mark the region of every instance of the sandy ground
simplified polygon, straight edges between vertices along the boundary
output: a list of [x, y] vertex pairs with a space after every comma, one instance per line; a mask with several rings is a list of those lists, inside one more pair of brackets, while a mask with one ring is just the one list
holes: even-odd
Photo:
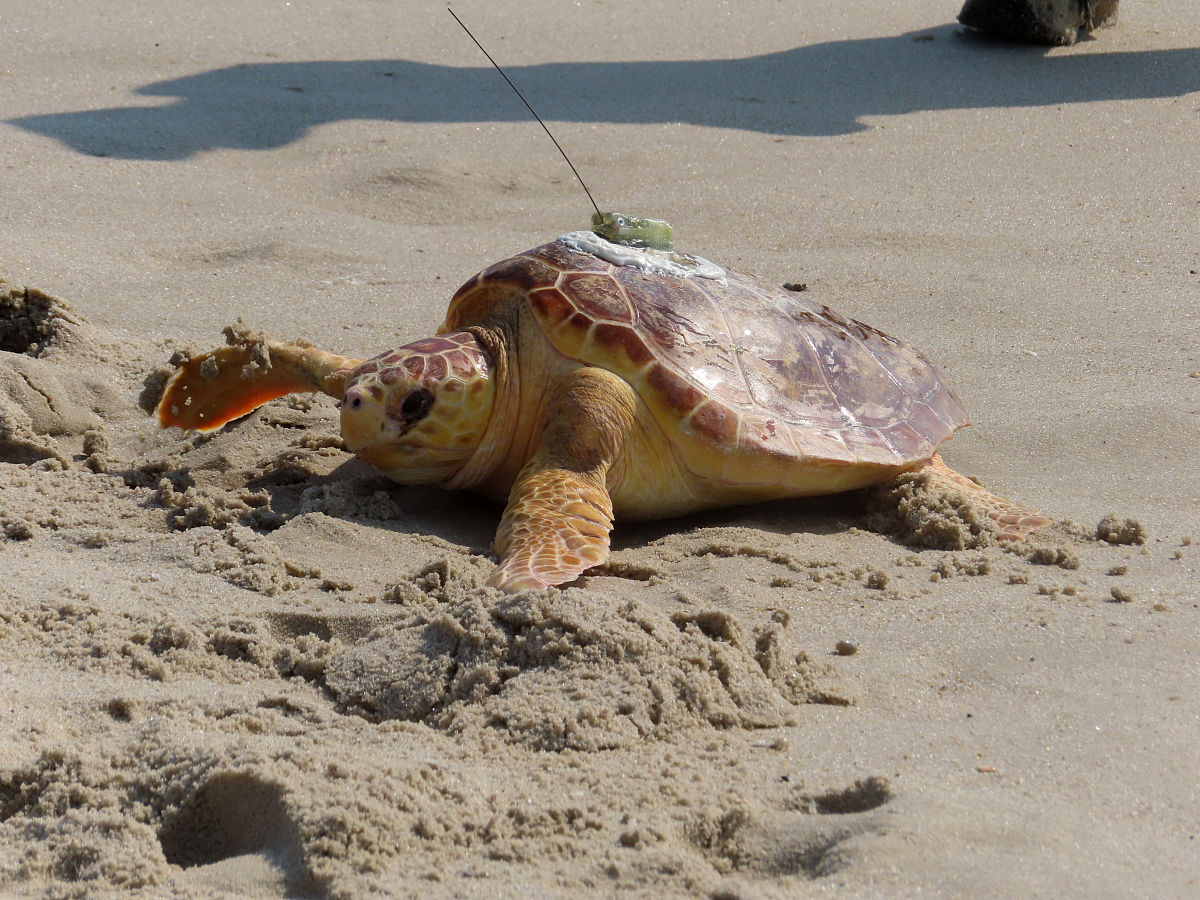
[[780, 281], [805, 281], [812, 297], [906, 339], [939, 363], [976, 421], [945, 449], [950, 464], [1056, 519], [1028, 545], [925, 549], [879, 530], [878, 495], [771, 504], [617, 529], [612, 563], [566, 590], [502, 597], [483, 587], [499, 507], [471, 496], [395, 487], [342, 451], [330, 400], [278, 401], [208, 440], [155, 429], [143, 409], [176, 350], [214, 346], [231, 321], [363, 356], [433, 332], [455, 287], [486, 264], [584, 225], [590, 208], [551, 146], [439, 4], [364, 2], [8, 3], [0, 12], [0, 817], [0, 894], [55, 897], [670, 896], [1195, 896], [1200, 875], [1200, 466], [1200, 172], [1200, 9], [1185, 0], [1127, 0], [1119, 27], [1062, 50], [1012, 46], [961, 33], [954, 0], [889, 3], [456, 3], [554, 129], [604, 207], [669, 218], [684, 249]]

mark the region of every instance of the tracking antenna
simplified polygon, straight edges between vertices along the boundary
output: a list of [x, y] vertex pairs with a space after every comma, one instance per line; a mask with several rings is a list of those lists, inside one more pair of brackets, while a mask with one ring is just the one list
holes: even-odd
[[552, 134], [549, 129], [521, 92], [503, 70], [452, 9], [447, 6], [447, 11], [463, 29], [521, 100], [541, 126], [560, 153], [581, 185], [596, 212], [597, 218], [602, 216], [599, 208], [585, 183], [562, 147]]

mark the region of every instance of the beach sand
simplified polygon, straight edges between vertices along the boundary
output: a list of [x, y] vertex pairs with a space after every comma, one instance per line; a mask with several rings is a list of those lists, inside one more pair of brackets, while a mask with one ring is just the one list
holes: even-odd
[[804, 282], [811, 298], [909, 341], [938, 364], [975, 421], [943, 449], [950, 465], [1055, 520], [1025, 544], [999, 545], [918, 485], [803, 502], [780, 502], [616, 528], [612, 561], [566, 589], [506, 596], [484, 588], [500, 506], [468, 495], [396, 486], [343, 451], [328, 397], [279, 400], [208, 438], [157, 429], [148, 414], [174, 356], [215, 346], [233, 322], [360, 357], [433, 333], [455, 288], [487, 264], [585, 225], [592, 210], [555, 149], [441, 6], [366, 2], [146, 4], [110, 1], [38, 4], [0, 14], [0, 789], [0, 894], [57, 897], [600, 897], [1195, 896], [1200, 875], [1200, 320], [1200, 9], [1182, 0], [1127, 0], [1119, 27], [1064, 49], [1009, 45], [964, 31], [951, 2], [666, 4], [469, 2], [455, 6], [551, 126], [603, 207], [669, 219], [681, 249], [782, 282]]

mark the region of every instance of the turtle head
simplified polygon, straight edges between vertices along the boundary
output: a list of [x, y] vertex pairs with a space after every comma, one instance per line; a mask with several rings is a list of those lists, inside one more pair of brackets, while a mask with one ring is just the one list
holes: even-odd
[[489, 359], [470, 332], [453, 332], [414, 342], [365, 361], [348, 375], [341, 411], [342, 434], [348, 449], [398, 482], [406, 484], [440, 483], [452, 477], [478, 448], [491, 416], [494, 388], [489, 375]]

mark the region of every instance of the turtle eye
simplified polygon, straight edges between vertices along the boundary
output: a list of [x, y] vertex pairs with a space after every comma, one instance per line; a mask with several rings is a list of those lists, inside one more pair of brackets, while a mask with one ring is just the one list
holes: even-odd
[[347, 390], [339, 406], [346, 407], [352, 409], [359, 409], [363, 404], [363, 390], [358, 386], [354, 386]]
[[410, 392], [405, 398], [401, 405], [400, 410], [405, 425], [411, 425], [424, 418], [429, 412], [435, 401], [434, 395], [428, 390], [423, 387]]

